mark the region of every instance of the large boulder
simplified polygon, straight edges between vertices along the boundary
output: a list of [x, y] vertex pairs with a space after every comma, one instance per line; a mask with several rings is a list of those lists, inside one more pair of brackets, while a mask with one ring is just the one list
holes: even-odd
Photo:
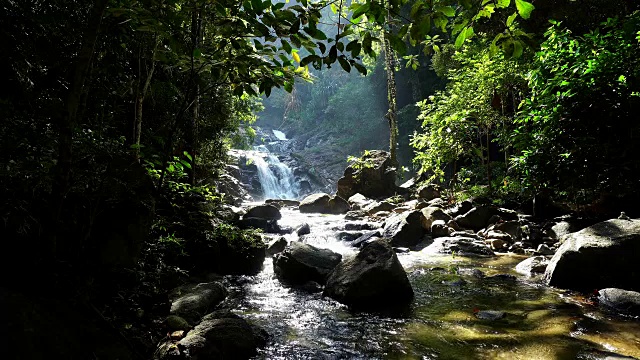
[[489, 220], [495, 215], [499, 216], [501, 219], [509, 221], [517, 220], [518, 218], [517, 214], [513, 211], [492, 206], [477, 206], [462, 215], [455, 216], [455, 220], [457, 224], [464, 228], [468, 228], [477, 231], [484, 228], [489, 224]]
[[409, 304], [413, 297], [413, 290], [404, 269], [400, 263], [388, 240], [384, 239], [379, 239], [365, 245], [355, 257], [344, 261], [335, 268], [329, 277], [323, 294], [353, 308], [360, 309], [376, 309], [387, 310], [391, 306], [403, 306]]
[[276, 206], [268, 204], [261, 205], [255, 206], [247, 210], [246, 214], [243, 216], [246, 218], [259, 218], [269, 220], [278, 220], [282, 218], [280, 211]]
[[640, 293], [634, 291], [630, 291], [614, 288], [608, 288], [604, 289], [598, 290], [598, 298], [600, 305], [610, 308], [622, 313], [630, 315], [640, 315]]
[[640, 219], [625, 220], [611, 219], [594, 225], [566, 236], [565, 240], [556, 252], [545, 272], [545, 278], [548, 284], [556, 287], [587, 291], [611, 287], [640, 291], [640, 272], [637, 267], [640, 262]]
[[421, 211], [415, 210], [395, 215], [389, 218], [386, 222], [383, 231], [383, 237], [390, 239], [391, 243], [394, 247], [406, 247], [418, 244], [424, 236], [426, 232], [423, 226], [424, 220], [424, 216]]
[[[251, 197], [246, 190], [240, 180], [232, 175], [226, 174], [222, 174], [218, 179], [214, 181], [216, 188], [221, 194], [225, 194], [224, 199], [225, 203], [234, 205], [239, 206], [243, 200], [250, 200]], [[237, 170], [238, 178], [240, 175], [239, 168], [235, 167], [234, 171]]]
[[188, 360], [233, 359], [248, 359], [256, 355], [258, 348], [264, 347], [267, 343], [268, 335], [264, 330], [231, 313], [222, 311], [210, 314], [204, 317], [202, 321], [182, 339], [178, 342], [170, 341], [166, 342], [160, 346], [154, 355], [154, 359], [161, 360], [170, 360], [183, 359]]
[[434, 239], [433, 243], [420, 251], [428, 253], [453, 254], [463, 256], [491, 256], [495, 255], [488, 245], [484, 242], [471, 237], [441, 237]]
[[368, 205], [372, 202], [372, 200], [367, 198], [363, 195], [359, 193], [357, 193], [348, 198], [348, 202], [354, 210], [357, 210], [362, 209]]
[[397, 192], [397, 188], [395, 184], [396, 174], [396, 170], [393, 166], [389, 153], [381, 150], [374, 150], [368, 152], [357, 162], [349, 166], [345, 169], [343, 177], [338, 180], [337, 187], [338, 187], [337, 194], [342, 198], [347, 199], [357, 193], [373, 199], [393, 196]]
[[338, 214], [342, 214], [346, 213], [350, 210], [350, 206], [346, 200], [339, 196], [332, 197], [325, 193], [316, 193], [308, 196], [300, 202], [299, 211], [303, 213], [315, 213]]
[[324, 284], [330, 272], [340, 263], [342, 256], [339, 254], [327, 249], [321, 249], [310, 245], [297, 242], [291, 242], [282, 252], [275, 257], [274, 264], [274, 272], [279, 279], [284, 282], [293, 285], [300, 285], [312, 281], [322, 284]]
[[219, 282], [212, 282], [210, 283], [204, 283], [185, 285], [175, 289], [168, 295], [171, 302], [170, 314], [179, 316], [191, 323], [195, 323], [202, 317], [213, 310], [227, 295], [226, 289]]
[[434, 184], [425, 184], [427, 185], [423, 185], [417, 189], [417, 197], [426, 201], [429, 201], [441, 197], [440, 187], [438, 185]]
[[446, 223], [452, 219], [450, 215], [444, 212], [441, 208], [435, 207], [426, 207], [421, 209], [421, 211], [424, 217], [423, 227], [426, 229], [431, 229], [431, 226], [435, 220], [441, 220]]
[[544, 256], [534, 256], [520, 262], [515, 268], [515, 271], [521, 274], [525, 275], [532, 276], [544, 273], [550, 261]]
[[326, 211], [329, 207], [329, 201], [332, 197], [328, 194], [324, 193], [317, 193], [308, 196], [301, 201], [298, 207], [300, 212], [305, 213], [314, 213], [316, 212], [321, 213]]

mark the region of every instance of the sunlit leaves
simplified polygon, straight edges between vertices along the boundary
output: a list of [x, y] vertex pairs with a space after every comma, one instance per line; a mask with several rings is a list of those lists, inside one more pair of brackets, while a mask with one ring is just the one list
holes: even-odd
[[533, 11], [535, 7], [530, 3], [526, 1], [522, 0], [515, 0], [516, 5], [519, 15], [525, 19], [529, 19], [531, 12]]

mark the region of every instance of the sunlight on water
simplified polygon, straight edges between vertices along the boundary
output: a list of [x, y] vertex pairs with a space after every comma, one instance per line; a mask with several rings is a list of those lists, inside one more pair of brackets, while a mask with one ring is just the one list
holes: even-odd
[[[603, 350], [640, 358], [640, 320], [604, 314], [573, 295], [543, 286], [534, 278], [518, 277], [491, 278], [479, 276], [477, 270], [488, 276], [496, 274], [516, 274], [512, 269], [525, 257], [517, 255], [478, 259], [416, 251], [397, 255], [406, 270], [415, 292], [415, 298], [409, 313], [395, 318], [369, 313], [354, 313], [331, 299], [282, 286], [274, 276], [272, 259], [266, 258], [263, 271], [239, 285], [243, 296], [239, 313], [266, 329], [271, 336], [270, 344], [255, 358], [260, 359], [564, 359], [604, 359]], [[301, 214], [296, 210], [284, 208], [279, 225], [295, 228], [303, 223], [310, 224], [311, 234], [299, 238], [295, 233], [284, 236], [290, 241], [301, 241], [320, 248], [328, 248], [347, 257], [355, 255], [358, 250], [337, 239], [336, 232], [342, 230], [347, 221], [340, 215]], [[498, 320], [482, 320], [475, 316], [475, 311], [502, 311], [506, 316]]]

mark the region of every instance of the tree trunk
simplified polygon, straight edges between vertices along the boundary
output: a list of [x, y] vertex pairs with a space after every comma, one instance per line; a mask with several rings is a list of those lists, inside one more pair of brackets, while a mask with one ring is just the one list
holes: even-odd
[[[152, 79], [156, 64], [154, 59], [158, 44], [157, 35], [153, 40], [154, 42], [153, 49], [150, 55], [150, 66], [144, 66], [145, 70], [145, 79], [143, 84], [142, 81], [142, 69], [143, 69], [141, 56], [142, 50], [140, 51], [138, 59], [139, 68], [138, 75], [138, 83], [135, 101], [135, 110], [133, 126], [132, 143], [134, 146], [134, 156], [136, 161], [140, 162], [140, 156], [141, 134], [142, 126], [143, 104]], [[145, 44], [141, 44], [141, 50]]]
[[[388, 110], [386, 117], [389, 123], [390, 131], [390, 142], [389, 146], [390, 152], [390, 157], [393, 165], [397, 167], [398, 164], [397, 159], [397, 91], [395, 77], [395, 64], [394, 53], [392, 49], [388, 38], [383, 29], [383, 39], [385, 59], [385, 63], [387, 75], [387, 90]], [[390, 13], [388, 10], [387, 17], [387, 22], [390, 23]], [[388, 2], [386, 5], [389, 6]]]
[[200, 94], [199, 77], [196, 69], [195, 58], [195, 53], [200, 45], [202, 34], [202, 9], [199, 8], [194, 0], [194, 9], [192, 15], [192, 44], [191, 65], [191, 69], [194, 91], [192, 114], [188, 125], [187, 136], [187, 141], [186, 148], [191, 157], [191, 168], [189, 172], [189, 183], [194, 186], [196, 182], [196, 160], [197, 138], [197, 128], [199, 113], [199, 100]]
[[73, 156], [73, 132], [79, 121], [80, 102], [88, 72], [93, 57], [102, 18], [109, 0], [98, 0], [93, 7], [89, 18], [88, 25], [82, 36], [82, 46], [77, 55], [73, 77], [65, 105], [64, 115], [60, 118], [58, 140], [58, 155], [55, 179], [52, 189], [52, 202], [53, 210], [51, 236], [48, 244], [50, 254], [54, 260], [57, 255], [58, 245], [57, 240], [61, 230], [61, 224], [64, 201], [69, 190]]

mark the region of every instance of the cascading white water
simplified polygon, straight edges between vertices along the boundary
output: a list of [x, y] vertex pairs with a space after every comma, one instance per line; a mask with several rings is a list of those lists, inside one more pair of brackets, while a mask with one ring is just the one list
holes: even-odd
[[299, 190], [292, 171], [288, 166], [280, 161], [277, 156], [265, 152], [266, 148], [257, 146], [255, 151], [247, 152], [247, 157], [253, 161], [258, 170], [258, 175], [263, 193], [265, 199], [273, 198], [278, 199], [297, 199]]

